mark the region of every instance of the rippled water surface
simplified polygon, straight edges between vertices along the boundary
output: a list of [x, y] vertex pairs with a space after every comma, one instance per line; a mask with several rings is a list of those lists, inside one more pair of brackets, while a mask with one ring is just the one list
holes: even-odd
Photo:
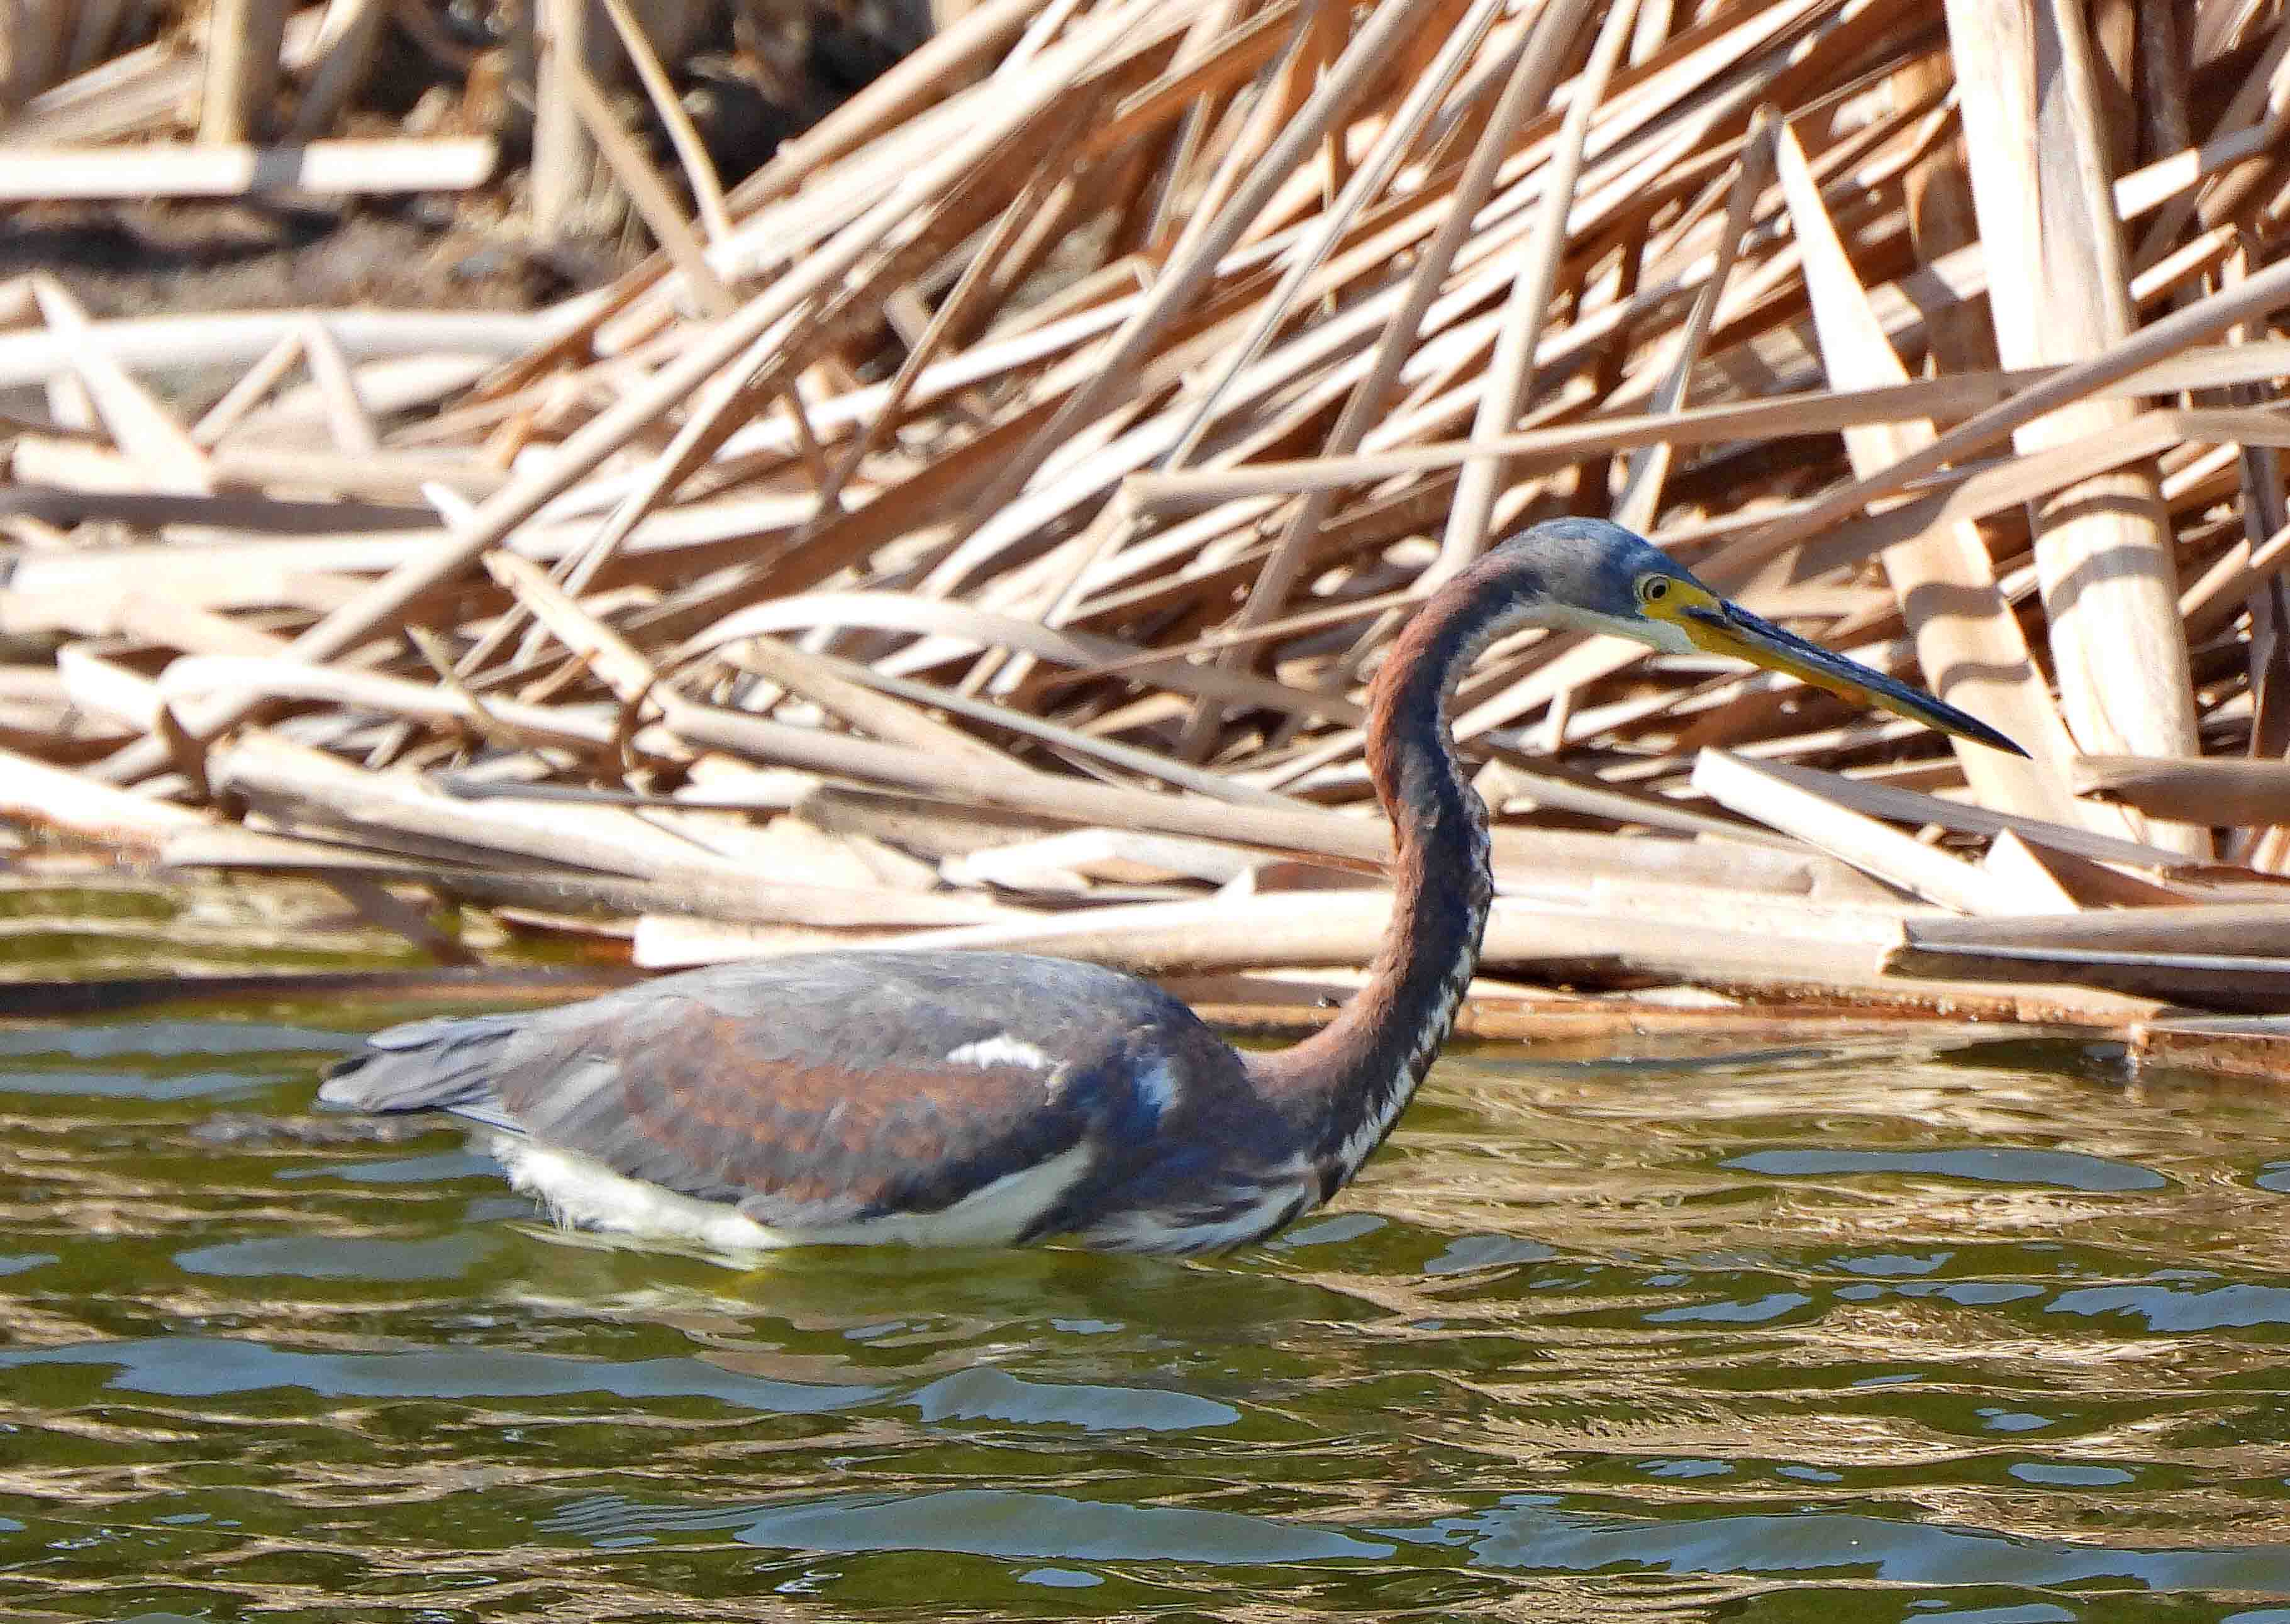
[[760, 1269], [600, 1245], [548, 1232], [452, 1129], [416, 1123], [378, 1140], [308, 1114], [316, 1068], [350, 1040], [309, 1011], [0, 1031], [0, 1616], [30, 1620], [183, 1615], [212, 1619], [1653, 1618], [2027, 1624], [2079, 1620], [2290, 1619], [2290, 1142], [2281, 1092], [2172, 1076], [2130, 1083], [2072, 1046], [1951, 1034], [1918, 1049], [1860, 1045], [1583, 1063], [1492, 1050], [1449, 1060], [1358, 1188], [1278, 1244], [1226, 1260], [1178, 1264], [1061, 1253], [792, 1254]]

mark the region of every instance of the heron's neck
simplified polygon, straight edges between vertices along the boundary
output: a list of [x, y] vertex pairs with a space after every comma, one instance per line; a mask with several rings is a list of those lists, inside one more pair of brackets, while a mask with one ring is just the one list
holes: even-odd
[[1304, 1119], [1314, 1151], [1341, 1184], [1381, 1141], [1421, 1083], [1448, 1036], [1476, 966], [1493, 892], [1485, 806], [1459, 771], [1444, 712], [1451, 689], [1481, 651], [1517, 615], [1485, 594], [1449, 592], [1417, 613], [1396, 644], [1375, 684], [1365, 740], [1368, 772], [1395, 829], [1394, 912], [1365, 986], [1328, 1028], [1289, 1049], [1250, 1059], [1261, 1085]]

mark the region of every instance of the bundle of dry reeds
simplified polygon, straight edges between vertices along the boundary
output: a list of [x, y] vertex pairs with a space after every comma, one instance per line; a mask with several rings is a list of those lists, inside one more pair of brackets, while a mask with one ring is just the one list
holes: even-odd
[[476, 56], [437, 20], [445, 7], [394, 7], [385, 0], [336, 0], [320, 6], [266, 0], [9, 0], [0, 6], [0, 143], [11, 160], [0, 169], [0, 203], [52, 200], [420, 191], [475, 187], [493, 172], [497, 154], [489, 124], [499, 94], [468, 98], [469, 127], [428, 139], [400, 133], [355, 140], [329, 139], [378, 71], [384, 32], [398, 10], [423, 46], [469, 67]]
[[[614, 229], [630, 204], [657, 226], [672, 204], [651, 148], [672, 149], [703, 205], [722, 202], [713, 175], [720, 160], [744, 175], [777, 132], [800, 127], [930, 31], [931, 0], [4, 0], [0, 13], [0, 202], [213, 197], [309, 202], [333, 195], [465, 191], [499, 179], [527, 204], [526, 222], [542, 236]], [[529, 156], [529, 174], [507, 172]]]
[[[2033, 762], [1937, 744], [1774, 680], [1568, 635], [1499, 646], [1468, 684], [1455, 727], [1499, 815], [1491, 969], [1572, 982], [1827, 990], [1886, 1004], [2118, 1022], [2170, 1007], [2290, 1008], [2290, 648], [2277, 310], [2290, 308], [2290, 265], [2269, 262], [2290, 197], [2290, 28], [2278, 4], [2059, 0], [987, 0], [721, 199], [699, 172], [637, 197], [663, 251], [638, 273], [508, 338], [465, 320], [300, 315], [272, 324], [94, 324], [46, 277], [0, 289], [0, 382], [44, 390], [13, 422], [0, 698], [9, 810], [178, 863], [316, 873], [419, 931], [405, 884], [529, 911], [630, 916], [646, 964], [845, 940], [1017, 946], [1194, 974], [1357, 963], [1383, 921], [1372, 876], [1387, 846], [1359, 760], [1362, 686], [1413, 601], [1517, 524], [1563, 510], [1616, 516], [1772, 619], [1923, 683], [2026, 742]], [[195, 418], [161, 396], [168, 370], [228, 358], [245, 373]]]

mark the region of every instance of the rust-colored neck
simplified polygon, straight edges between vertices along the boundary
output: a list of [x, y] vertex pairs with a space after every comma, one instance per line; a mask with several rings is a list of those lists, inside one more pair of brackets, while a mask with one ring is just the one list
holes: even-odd
[[1327, 1028], [1285, 1050], [1248, 1059], [1260, 1086], [1298, 1115], [1333, 1194], [1387, 1135], [1452, 1030], [1461, 999], [1475, 971], [1493, 891], [1484, 805], [1458, 769], [1444, 711], [1453, 685], [1493, 637], [1519, 619], [1517, 598], [1484, 588], [1484, 568], [1474, 568], [1452, 583], [1417, 614], [1400, 636], [1373, 684], [1366, 737], [1368, 774], [1395, 830], [1394, 912], [1365, 985]]

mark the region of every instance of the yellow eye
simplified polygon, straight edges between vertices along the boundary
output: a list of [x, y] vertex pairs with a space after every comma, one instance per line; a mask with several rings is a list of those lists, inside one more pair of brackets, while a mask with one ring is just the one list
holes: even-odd
[[1657, 576], [1650, 576], [1641, 579], [1638, 588], [1638, 595], [1642, 602], [1649, 604], [1659, 602], [1668, 596], [1670, 589], [1670, 583], [1667, 579]]

